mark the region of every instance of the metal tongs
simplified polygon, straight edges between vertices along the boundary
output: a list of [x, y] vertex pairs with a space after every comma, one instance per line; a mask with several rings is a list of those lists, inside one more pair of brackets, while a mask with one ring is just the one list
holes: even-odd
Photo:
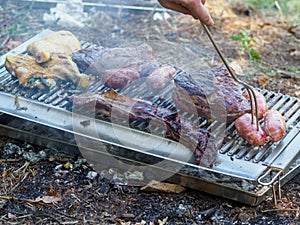
[[257, 101], [255, 93], [253, 89], [253, 88], [243, 81], [239, 80], [236, 76], [234, 72], [229, 65], [226, 59], [220, 50], [220, 49], [215, 41], [212, 36], [207, 26], [201, 22], [200, 22], [202, 25], [211, 42], [216, 50], [221, 59], [228, 70], [233, 79], [237, 82], [245, 87], [248, 93], [250, 98], [251, 112], [252, 124], [254, 124], [254, 114], [256, 118], [256, 124], [257, 130], [259, 130], [258, 113]]

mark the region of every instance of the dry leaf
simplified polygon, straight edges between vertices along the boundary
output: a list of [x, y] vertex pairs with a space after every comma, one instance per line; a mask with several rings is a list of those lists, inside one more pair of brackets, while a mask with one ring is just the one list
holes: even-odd
[[8, 174], [7, 171], [3, 171], [2, 174], [2, 178], [5, 179], [6, 178]]
[[262, 87], [264, 88], [268, 83], [269, 77], [265, 75], [260, 77], [257, 79], [258, 84]]
[[129, 213], [126, 213], [122, 214], [123, 219], [124, 218], [128, 218], [126, 219], [130, 218], [134, 218], [136, 216], [133, 214]]
[[293, 56], [300, 56], [300, 50], [294, 50], [290, 52], [290, 55]]
[[132, 223], [129, 221], [127, 222], [122, 222], [119, 224], [124, 225], [130, 225]]
[[183, 187], [179, 185], [175, 184], [166, 183], [153, 180], [152, 180], [145, 186], [140, 189], [144, 191], [154, 192], [158, 192], [173, 193], [180, 193], [185, 191], [186, 189]]
[[168, 217], [165, 218], [161, 221], [162, 220], [158, 219], [158, 224], [160, 225], [162, 225], [166, 224], [166, 223], [168, 219]]
[[131, 225], [131, 222], [130, 221], [126, 222], [121, 219], [117, 218], [116, 221], [117, 222], [121, 224], [122, 225]]
[[145, 225], [146, 223], [147, 222], [143, 220], [140, 222], [135, 223], [135, 225]]
[[61, 201], [61, 197], [49, 196], [45, 196], [41, 197], [37, 197], [33, 202], [42, 202], [48, 204], [56, 203], [60, 201]]
[[67, 161], [69, 162], [67, 162], [62, 166], [66, 169], [68, 170], [73, 167], [72, 166], [71, 162]]
[[59, 192], [55, 191], [53, 187], [50, 187], [49, 194], [51, 196], [52, 196], [56, 197], [61, 198], [61, 194]]

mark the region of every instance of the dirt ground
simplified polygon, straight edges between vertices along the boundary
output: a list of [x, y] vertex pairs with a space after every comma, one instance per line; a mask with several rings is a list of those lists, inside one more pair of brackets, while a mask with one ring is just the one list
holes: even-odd
[[[95, 174], [93, 168], [80, 156], [59, 155], [52, 150], [9, 138], [0, 133], [0, 224], [161, 224], [299, 224], [300, 202], [300, 190], [299, 175], [282, 187], [282, 199], [275, 206], [272, 198], [268, 198], [258, 206], [252, 207], [190, 189], [178, 194], [145, 192], [138, 187], [120, 184], [113, 179], [104, 178], [100, 173]], [[154, 12], [113, 11], [106, 11], [90, 9], [88, 22], [84, 28], [73, 27], [43, 22], [43, 13], [49, 13], [49, 9], [42, 7], [16, 5], [14, 1], [6, 1], [0, 9], [0, 55], [4, 54], [30, 38], [45, 29], [57, 30], [66, 29], [72, 31], [80, 40], [104, 46], [112, 46], [122, 43], [148, 40], [154, 43], [168, 43], [161, 49], [168, 49], [168, 54], [160, 54], [164, 59], [188, 69], [192, 66], [198, 68], [202, 62], [212, 66], [218, 65], [220, 62], [199, 23], [188, 16], [170, 14], [167, 20], [153, 20]], [[218, 43], [240, 77], [255, 87], [283, 93], [298, 98], [300, 94], [300, 27], [294, 25], [273, 10], [260, 10], [252, 6], [236, 2], [230, 5], [227, 1], [212, 0], [208, 6], [215, 20], [215, 25], [211, 30]], [[243, 29], [248, 29], [251, 33], [247, 40], [254, 38], [260, 40], [251, 47], [262, 57], [260, 61], [250, 60], [246, 52], [240, 49], [241, 43], [230, 38], [234, 34], [238, 34]], [[174, 43], [178, 43], [179, 50], [169, 49]]]
[[[271, 196], [259, 205], [254, 207], [190, 189], [186, 189], [180, 193], [148, 192], [141, 190], [141, 187], [123, 184], [115, 175], [119, 173], [114, 168], [96, 173], [90, 165], [80, 156], [71, 157], [67, 154], [63, 154], [51, 149], [37, 146], [0, 136], [1, 181], [0, 190], [0, 224], [127, 224], [235, 224], [287, 224], [294, 225], [299, 224], [299, 203], [300, 199], [299, 192], [299, 175], [282, 187], [282, 198], [275, 206]], [[107, 174], [111, 174], [110, 178]]]

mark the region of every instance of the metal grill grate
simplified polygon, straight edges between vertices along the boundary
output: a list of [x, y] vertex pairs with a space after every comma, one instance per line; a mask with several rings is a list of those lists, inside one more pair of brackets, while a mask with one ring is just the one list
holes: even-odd
[[[249, 145], [241, 138], [237, 134], [233, 124], [229, 125], [226, 130], [227, 134], [226, 138], [220, 149], [218, 158], [221, 163], [212, 169], [213, 171], [253, 180], [258, 178], [265, 170], [275, 162], [282, 165], [280, 169], [286, 169], [299, 156], [299, 149], [288, 149], [292, 142], [299, 138], [300, 122], [300, 108], [298, 99], [265, 90], [261, 90], [267, 100], [268, 108], [279, 110], [284, 116], [287, 123], [288, 131], [284, 140], [278, 143], [269, 143], [259, 148]], [[61, 87], [56, 87], [47, 92], [36, 89], [29, 89], [20, 86], [17, 80], [12, 77], [5, 69], [3, 65], [6, 56], [3, 56], [0, 61], [2, 64], [0, 71], [0, 98], [9, 103], [0, 106], [0, 111], [16, 116], [67, 131], [72, 132], [72, 121], [70, 122], [72, 115], [70, 111], [72, 104], [70, 100], [71, 96], [78, 92], [71, 83], [66, 83]], [[138, 83], [128, 89], [122, 90], [122, 94], [135, 98], [140, 98], [145, 99], [161, 107], [170, 108], [174, 107], [170, 96], [172, 85], [167, 86], [159, 95], [152, 92], [139, 83]], [[29, 104], [29, 110], [26, 112], [14, 109], [13, 101], [15, 95], [22, 96], [21, 101], [24, 105]], [[103, 91], [107, 88], [99, 82], [91, 83], [89, 91]], [[289, 151], [290, 159], [286, 162], [277, 162], [280, 154], [284, 151]], [[35, 39], [33, 38], [16, 49], [12, 53], [17, 54], [23, 52], [26, 46]], [[216, 122], [209, 124], [206, 120], [202, 120], [200, 125], [210, 128], [221, 125]], [[64, 124], [59, 120], [55, 121], [55, 115], [64, 118]], [[192, 115], [188, 115], [191, 120], [199, 120], [196, 116]], [[48, 33], [46, 32], [39, 35], [34, 38], [41, 38]], [[83, 49], [91, 46], [86, 43], [82, 43]], [[139, 126], [143, 128], [143, 124], [135, 124], [135, 127]], [[254, 171], [248, 169], [255, 164]], [[165, 149], [160, 151], [163, 154], [169, 150]], [[43, 115], [43, 112], [47, 112], [49, 116]], [[213, 129], [215, 133], [219, 129]], [[51, 111], [54, 112], [51, 117]], [[164, 95], [164, 98], [159, 97]]]

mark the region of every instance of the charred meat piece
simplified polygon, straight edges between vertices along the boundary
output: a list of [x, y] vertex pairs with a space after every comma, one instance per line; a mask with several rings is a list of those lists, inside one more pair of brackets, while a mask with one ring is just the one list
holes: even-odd
[[125, 126], [135, 121], [143, 122], [149, 125], [149, 123], [154, 121], [157, 123], [164, 124], [166, 131], [166, 137], [170, 138], [181, 143], [194, 151], [197, 163], [204, 166], [210, 167], [215, 159], [217, 154], [217, 150], [210, 132], [205, 129], [198, 127], [194, 124], [180, 116], [176, 111], [157, 107], [143, 100], [130, 98], [120, 94], [119, 94], [112, 89], [108, 92], [88, 93], [73, 97], [74, 112], [87, 114], [88, 111], [90, 116], [96, 116], [96, 118], [103, 118], [103, 115], [108, 120]]
[[143, 64], [145, 62], [151, 61], [153, 58], [153, 51], [151, 47], [147, 44], [144, 44], [134, 47], [104, 48], [99, 47], [97, 48], [93, 48], [83, 49], [76, 52], [72, 53], [72, 58], [79, 68], [80, 72], [97, 76], [101, 76], [104, 71], [110, 69], [115, 69], [131, 67], [137, 65]]
[[[174, 80], [175, 82], [175, 88], [173, 94], [173, 98], [176, 104], [180, 104], [183, 111], [191, 112], [191, 107], [184, 107], [186, 101], [190, 100], [194, 105], [199, 116], [206, 119], [210, 119], [216, 116], [220, 118], [213, 118], [225, 120], [229, 123], [233, 121], [243, 114], [251, 111], [250, 102], [243, 96], [240, 88], [230, 75], [225, 67], [221, 66], [212, 70], [212, 73], [204, 72], [206, 73], [200, 73], [196, 75], [197, 80], [193, 77], [185, 72], [177, 74]], [[223, 106], [224, 110], [221, 110]], [[216, 112], [218, 110], [221, 112]]]
[[89, 74], [102, 78], [102, 82], [106, 85], [113, 88], [122, 88], [140, 78], [146, 78], [146, 83], [149, 87], [157, 89], [165, 86], [167, 82], [173, 79], [176, 73], [176, 69], [174, 67], [167, 65], [163, 65], [159, 66], [153, 59], [152, 50], [150, 46], [145, 44], [137, 47], [117, 48], [94, 48], [81, 50], [72, 54], [72, 59], [78, 66], [80, 71]]
[[79, 86], [85, 87], [89, 84], [89, 80], [88, 76], [79, 72], [76, 64], [72, 61], [70, 56], [59, 54], [53, 54], [50, 60], [42, 64], [38, 64], [33, 56], [28, 55], [24, 54], [20, 54], [15, 56], [11, 55], [6, 57], [5, 66], [8, 71], [14, 76], [18, 79], [20, 84], [26, 87], [32, 88], [37, 87], [43, 89], [47, 88], [51, 88], [55, 86], [58, 79], [59, 80], [70, 81]]
[[152, 71], [158, 67], [154, 62], [152, 62], [153, 57], [152, 48], [145, 44], [136, 47], [112, 48], [100, 48], [102, 47], [95, 48], [83, 49], [79, 51], [72, 54], [72, 59], [77, 65], [80, 71], [87, 74], [93, 75], [101, 79], [103, 84], [109, 87], [114, 88], [122, 88], [129, 84], [134, 82], [141, 77], [148, 76]]
[[[72, 53], [72, 60], [76, 63], [78, 67], [80, 72], [86, 72], [89, 68], [90, 73], [93, 75], [99, 75], [99, 73], [96, 68], [93, 69], [96, 65], [97, 60], [100, 60], [106, 49], [99, 47], [96, 48], [82, 49], [76, 52]], [[101, 67], [101, 71], [103, 71], [103, 70]]]

